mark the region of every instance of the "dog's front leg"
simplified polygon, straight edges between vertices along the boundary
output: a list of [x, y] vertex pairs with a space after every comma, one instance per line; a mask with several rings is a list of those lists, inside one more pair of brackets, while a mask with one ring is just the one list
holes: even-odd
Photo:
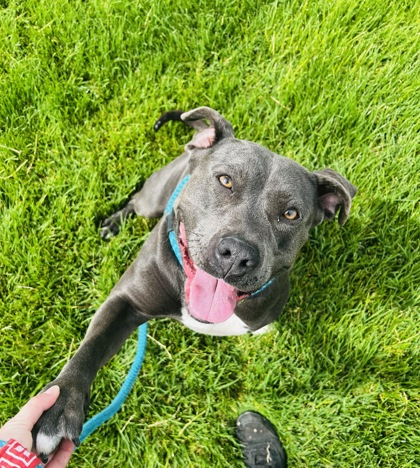
[[148, 320], [131, 305], [128, 298], [116, 293], [112, 294], [98, 310], [93, 318], [83, 342], [73, 357], [65, 366], [57, 378], [43, 390], [57, 384], [60, 388], [60, 395], [55, 405], [44, 413], [35, 426], [33, 432], [35, 447], [45, 461], [47, 455], [53, 452], [63, 438], [71, 439], [77, 445], [89, 404], [90, 386], [98, 371], [120, 348], [129, 335], [140, 325]]

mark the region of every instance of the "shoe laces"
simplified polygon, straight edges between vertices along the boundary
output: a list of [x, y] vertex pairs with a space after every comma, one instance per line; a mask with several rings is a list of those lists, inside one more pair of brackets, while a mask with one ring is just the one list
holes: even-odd
[[273, 461], [272, 460], [270, 452], [270, 445], [271, 445], [269, 442], [266, 449], [267, 455], [266, 460], [268, 465], [269, 464]]

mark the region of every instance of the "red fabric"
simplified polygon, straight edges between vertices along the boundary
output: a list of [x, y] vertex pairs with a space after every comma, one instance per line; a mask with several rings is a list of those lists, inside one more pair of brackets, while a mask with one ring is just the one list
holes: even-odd
[[0, 468], [35, 468], [42, 462], [37, 456], [26, 449], [23, 446], [13, 439], [10, 439], [4, 447], [0, 448]]

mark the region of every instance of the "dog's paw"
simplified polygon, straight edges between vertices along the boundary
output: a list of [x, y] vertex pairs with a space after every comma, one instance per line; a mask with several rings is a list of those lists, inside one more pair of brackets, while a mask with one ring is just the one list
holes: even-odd
[[34, 427], [32, 433], [34, 445], [37, 452], [44, 463], [48, 460], [48, 455], [52, 453], [58, 446], [62, 439], [71, 439], [76, 446], [80, 445], [79, 439], [82, 429], [89, 402], [89, 394], [62, 384], [56, 381], [47, 386], [49, 387], [54, 384], [60, 385], [60, 394], [56, 402], [51, 408], [44, 412]]
[[112, 215], [104, 220], [101, 224], [100, 235], [103, 240], [108, 240], [115, 236], [119, 233], [122, 221], [122, 215], [118, 212]]

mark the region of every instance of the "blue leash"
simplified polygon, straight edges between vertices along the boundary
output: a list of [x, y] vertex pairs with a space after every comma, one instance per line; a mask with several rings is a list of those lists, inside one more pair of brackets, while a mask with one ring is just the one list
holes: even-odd
[[80, 442], [82, 442], [90, 435], [101, 425], [107, 421], [119, 411], [126, 399], [134, 384], [142, 365], [145, 353], [147, 341], [147, 332], [148, 324], [145, 323], [138, 328], [138, 345], [135, 357], [128, 374], [121, 388], [109, 406], [86, 422], [83, 426], [81, 435], [80, 436]]

